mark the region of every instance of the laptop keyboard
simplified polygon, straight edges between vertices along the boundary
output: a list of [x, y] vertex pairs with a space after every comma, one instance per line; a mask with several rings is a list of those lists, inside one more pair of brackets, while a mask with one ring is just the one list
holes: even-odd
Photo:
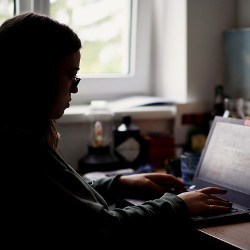
[[234, 213], [239, 211], [239, 210], [235, 208], [231, 208], [230, 210], [226, 211], [213, 211], [209, 212], [207, 216], [211, 216], [221, 214]]
[[226, 211], [212, 211], [205, 213], [202, 215], [191, 217], [196, 220], [196, 219], [200, 219], [207, 218], [219, 215], [234, 213], [238, 212], [239, 211], [244, 211], [243, 209], [232, 207], [230, 210]]

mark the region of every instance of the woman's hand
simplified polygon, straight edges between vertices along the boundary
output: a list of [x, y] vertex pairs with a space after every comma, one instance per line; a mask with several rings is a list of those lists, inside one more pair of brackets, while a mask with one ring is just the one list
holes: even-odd
[[171, 191], [171, 189], [178, 189], [183, 191], [187, 190], [183, 182], [174, 176], [170, 174], [158, 173], [143, 173], [141, 174], [136, 174], [120, 176], [118, 180], [119, 185], [121, 189], [124, 194], [138, 198], [154, 198], [159, 197], [168, 191]]
[[212, 194], [224, 194], [227, 192], [224, 190], [219, 188], [213, 187], [208, 187], [196, 191], [186, 192], [179, 194], [178, 196], [185, 201], [189, 208], [190, 214], [191, 215], [199, 215], [203, 213], [214, 211], [218, 211], [225, 212], [229, 210], [231, 206], [230, 207], [231, 204], [227, 201], [221, 198], [214, 195]]

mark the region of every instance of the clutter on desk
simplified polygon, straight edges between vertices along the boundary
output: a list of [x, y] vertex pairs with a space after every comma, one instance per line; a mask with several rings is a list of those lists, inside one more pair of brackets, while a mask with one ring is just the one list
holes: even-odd
[[[89, 124], [87, 152], [84, 156], [79, 159], [78, 163], [79, 173], [84, 174], [94, 172], [100, 172], [115, 171], [123, 169], [134, 169], [133, 173], [160, 172], [170, 173], [178, 177], [182, 177], [181, 168], [181, 160], [179, 154], [179, 159], [176, 158], [175, 151], [176, 147], [173, 134], [169, 131], [160, 132], [148, 131], [147, 133], [141, 134], [140, 128], [134, 124], [131, 116], [126, 114], [122, 115], [120, 121], [116, 119], [116, 124], [114, 121], [114, 116], [107, 102], [102, 100], [96, 100], [91, 102], [89, 110], [86, 115]], [[188, 114], [183, 116], [183, 124], [197, 125], [200, 129], [194, 129], [190, 131], [186, 146], [183, 152], [200, 152], [205, 143], [206, 135], [208, 131], [207, 127], [202, 126], [206, 118], [204, 114]]]
[[171, 158], [168, 160], [167, 167], [167, 173], [170, 174], [174, 175], [176, 177], [181, 178], [182, 176], [181, 167], [181, 163], [179, 158]]
[[123, 168], [134, 168], [134, 169], [141, 165], [144, 161], [143, 156], [144, 142], [141, 135], [139, 127], [133, 124], [131, 118], [131, 116], [124, 114], [120, 123], [117, 127], [115, 127], [113, 131], [114, 141], [114, 153], [116, 157], [120, 160], [120, 163]]
[[225, 97], [224, 100], [224, 106], [225, 110], [223, 116], [226, 117], [236, 118], [250, 120], [250, 101], [245, 100], [242, 98], [236, 98], [236, 99], [228, 97]]
[[185, 153], [181, 155], [180, 159], [181, 163], [181, 167], [182, 179], [185, 185], [188, 187], [192, 185], [192, 181], [196, 171], [199, 161], [201, 154], [200, 152], [185, 152]]
[[123, 175], [132, 174], [134, 173], [134, 169], [128, 168], [124, 169], [120, 169], [107, 171], [96, 171], [85, 173], [84, 176], [85, 177], [88, 179], [93, 180], [100, 179], [100, 178], [112, 176], [120, 174]]
[[198, 113], [196, 114], [186, 114], [182, 116], [182, 124], [184, 125], [188, 125], [190, 126], [187, 132], [186, 139], [186, 143], [184, 146], [184, 151], [189, 152], [201, 152], [205, 145], [210, 126], [209, 124], [210, 114], [206, 113]]
[[118, 158], [114, 156], [112, 148], [113, 138], [112, 132], [113, 122], [113, 114], [109, 108], [106, 101], [102, 100], [96, 100], [91, 102], [89, 110], [86, 115], [89, 122], [89, 128], [88, 135], [89, 133], [88, 148], [88, 153], [81, 158], [78, 163], [80, 172], [83, 173], [97, 171], [106, 171], [116, 169], [119, 162]]
[[155, 167], [151, 164], [140, 165], [137, 169], [127, 168], [119, 169], [108, 171], [96, 171], [85, 173], [84, 176], [85, 177], [91, 180], [97, 179], [105, 177], [108, 177], [116, 175], [127, 175], [143, 173], [151, 173], [156, 171]]
[[168, 160], [175, 157], [174, 138], [168, 131], [164, 131], [166, 132], [156, 133], [150, 132], [146, 135], [142, 136], [145, 141], [146, 145], [147, 152], [146, 150], [146, 155], [148, 155], [148, 162], [149, 162], [154, 165], [156, 169], [165, 169], [166, 171]]
[[213, 110], [211, 112], [211, 119], [213, 120], [215, 116], [221, 116], [223, 115], [225, 110], [224, 105], [224, 95], [223, 86], [221, 85], [216, 85], [215, 88], [215, 93], [213, 105]]
[[[188, 125], [189, 129], [187, 130], [186, 139], [186, 143], [183, 147], [183, 152], [180, 156], [179, 167], [180, 167], [181, 177], [185, 185], [188, 187], [192, 184], [192, 181], [197, 167], [202, 151], [205, 146], [210, 127], [210, 121], [212, 116], [210, 115], [215, 111], [203, 113], [186, 114], [182, 116], [182, 125]], [[217, 111], [220, 110], [220, 114], [224, 114], [220, 109], [221, 107], [220, 97], [216, 102], [219, 106], [216, 106], [216, 114], [218, 115]], [[220, 96], [222, 90], [221, 88], [218, 88], [216, 93]]]
[[210, 125], [211, 125], [215, 116], [219, 116], [235, 118], [244, 119], [250, 119], [250, 100], [248, 99], [244, 99], [243, 97], [239, 96], [237, 97], [224, 93], [224, 87], [220, 85], [216, 85], [218, 86], [215, 86], [215, 95], [213, 108], [211, 112], [210, 113], [210, 122], [209, 120]]

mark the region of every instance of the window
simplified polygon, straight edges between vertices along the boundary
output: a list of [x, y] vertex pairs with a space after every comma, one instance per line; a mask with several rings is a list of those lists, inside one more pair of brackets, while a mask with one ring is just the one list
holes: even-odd
[[0, 25], [7, 19], [13, 16], [14, 14], [14, 1], [12, 0], [1, 0], [0, 3]]
[[[79, 85], [79, 90], [78, 94], [73, 96], [71, 104], [88, 104], [91, 100], [100, 99], [108, 100], [130, 95], [145, 94], [151, 94], [151, 74], [152, 68], [150, 60], [152, 9], [153, 0], [15, 0], [16, 4], [16, 13], [20, 13], [26, 11], [34, 11], [49, 15], [54, 18], [71, 26], [83, 41], [84, 46], [82, 52], [80, 76], [82, 74], [83, 79]], [[1, 4], [4, 1], [5, 3], [13, 1], [1, 0]]]
[[131, 0], [88, 0], [72, 0], [68, 1], [62, 0], [50, 0], [50, 16], [55, 19], [70, 26], [78, 35], [83, 42], [84, 46], [81, 52], [86, 59], [81, 61], [80, 69], [79, 73], [84, 75], [89, 74], [129, 74], [130, 70], [130, 40], [131, 31], [130, 27], [131, 17]]

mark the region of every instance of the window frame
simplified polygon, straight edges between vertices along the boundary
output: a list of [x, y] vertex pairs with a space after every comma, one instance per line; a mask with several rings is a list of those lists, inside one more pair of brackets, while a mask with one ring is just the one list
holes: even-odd
[[[77, 94], [72, 97], [72, 104], [75, 105], [87, 104], [92, 100], [102, 99], [107, 100], [117, 99], [118, 98], [131, 95], [150, 95], [151, 93], [150, 81], [151, 77], [150, 65], [151, 45], [152, 2], [151, 0], [132, 0], [131, 42], [130, 65], [130, 72], [127, 74], [103, 74], [91, 75], [93, 74], [79, 75], [83, 78], [79, 84], [79, 90]], [[23, 11], [27, 11], [28, 10], [43, 13], [49, 16], [49, 0], [16, 0], [17, 4], [17, 14]], [[84, 60], [84, 52], [81, 56], [81, 60]]]

